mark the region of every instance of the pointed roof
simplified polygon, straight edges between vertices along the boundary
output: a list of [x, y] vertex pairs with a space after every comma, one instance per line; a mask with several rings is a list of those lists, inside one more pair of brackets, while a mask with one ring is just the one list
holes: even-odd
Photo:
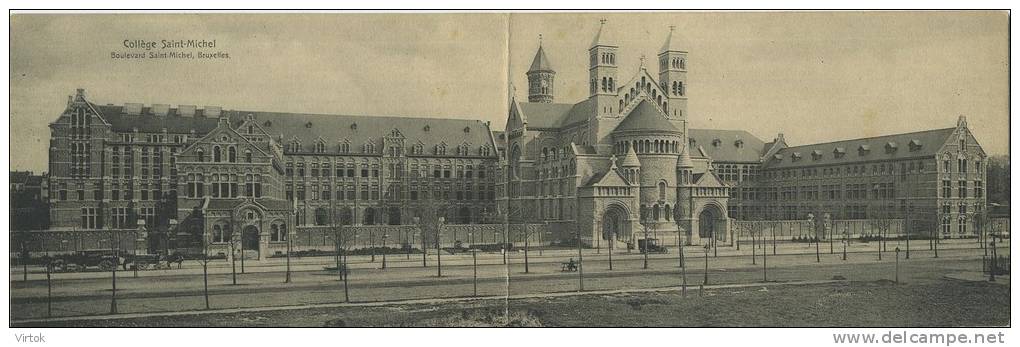
[[661, 131], [681, 133], [670, 121], [666, 120], [659, 110], [647, 100], [642, 100], [627, 116], [614, 131]]
[[638, 167], [641, 165], [633, 146], [628, 146], [628, 151], [623, 160], [620, 166], [623, 167]]
[[678, 159], [677, 168], [693, 168], [694, 165], [689, 153], [689, 146], [684, 146], [684, 148], [681, 152], [681, 154]]
[[534, 72], [544, 71], [551, 72], [555, 72], [551, 64], [549, 59], [546, 55], [542, 46], [540, 45], [535, 55], [532, 63], [527, 73]]
[[681, 46], [679, 36], [675, 31], [675, 27], [671, 25], [670, 31], [663, 45], [660, 50], [660, 53], [669, 52], [684, 52]]
[[605, 26], [606, 20], [602, 19], [599, 29], [594, 38], [590, 46], [590, 48], [601, 46], [616, 47], [616, 45], [611, 42], [609, 35], [605, 34], [608, 33], [604, 30]]

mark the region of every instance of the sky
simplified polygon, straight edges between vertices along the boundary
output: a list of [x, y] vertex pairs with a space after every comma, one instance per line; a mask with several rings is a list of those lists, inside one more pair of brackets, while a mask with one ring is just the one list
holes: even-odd
[[[516, 86], [517, 98], [526, 99], [526, 71], [541, 40], [557, 74], [554, 85], [556, 102], [578, 102], [587, 97], [587, 48], [604, 17], [606, 34], [618, 44], [619, 79], [626, 80], [638, 72], [642, 54], [651, 73], [657, 75], [655, 58], [672, 25], [688, 53], [688, 112], [691, 128], [744, 129], [768, 142], [781, 132], [789, 145], [952, 127], [962, 114], [988, 154], [1008, 154], [1008, 16], [1003, 12], [697, 12], [687, 13], [291, 14], [197, 14], [11, 15], [11, 170], [47, 170], [48, 124], [57, 118], [74, 88], [86, 88], [87, 97], [96, 104], [150, 103], [222, 106], [226, 109], [361, 115], [393, 115], [491, 120], [494, 129], [504, 128], [510, 85]], [[226, 52], [231, 59], [202, 60], [112, 59], [111, 52], [141, 51], [123, 47], [124, 40], [158, 41], [165, 39], [216, 39], [217, 47], [204, 52]]]

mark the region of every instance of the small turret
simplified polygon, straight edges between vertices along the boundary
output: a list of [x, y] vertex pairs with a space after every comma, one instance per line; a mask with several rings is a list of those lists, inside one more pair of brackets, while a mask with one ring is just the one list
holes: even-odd
[[529, 69], [526, 73], [529, 82], [528, 95], [529, 102], [546, 103], [551, 103], [554, 99], [554, 80], [556, 72], [552, 67], [549, 59], [543, 49], [540, 35], [540, 44], [532, 63]]

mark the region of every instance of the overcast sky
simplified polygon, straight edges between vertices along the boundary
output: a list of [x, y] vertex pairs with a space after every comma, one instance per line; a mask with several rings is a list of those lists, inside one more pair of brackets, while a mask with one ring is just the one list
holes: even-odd
[[[278, 15], [13, 15], [11, 21], [11, 169], [46, 171], [49, 123], [55, 119], [76, 87], [83, 87], [92, 102], [122, 104], [127, 102], [208, 105], [234, 109], [365, 115], [396, 115], [482, 119], [501, 130], [506, 118], [507, 76], [526, 100], [526, 71], [537, 48], [539, 35], [556, 72], [556, 102], [578, 102], [587, 96], [587, 50], [602, 17], [607, 19], [606, 29], [618, 45], [619, 80], [627, 80], [637, 72], [641, 55], [647, 55], [649, 71], [657, 74], [654, 58], [673, 24], [688, 50], [690, 127], [746, 130], [768, 142], [780, 131], [791, 145], [954, 126], [958, 115], [965, 115], [978, 140], [990, 154], [1008, 154], [1008, 16], [1003, 12], [832, 13], [725, 13], [534, 14]], [[139, 51], [122, 48], [124, 39], [155, 41], [175, 39], [215, 39], [218, 47], [202, 51], [229, 53], [230, 60], [120, 60], [110, 58], [111, 52]]]

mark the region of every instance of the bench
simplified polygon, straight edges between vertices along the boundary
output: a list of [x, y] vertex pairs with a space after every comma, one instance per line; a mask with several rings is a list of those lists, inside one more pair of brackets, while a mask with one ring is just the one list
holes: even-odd
[[561, 264], [561, 272], [576, 272], [577, 270], [577, 263], [563, 262]]

